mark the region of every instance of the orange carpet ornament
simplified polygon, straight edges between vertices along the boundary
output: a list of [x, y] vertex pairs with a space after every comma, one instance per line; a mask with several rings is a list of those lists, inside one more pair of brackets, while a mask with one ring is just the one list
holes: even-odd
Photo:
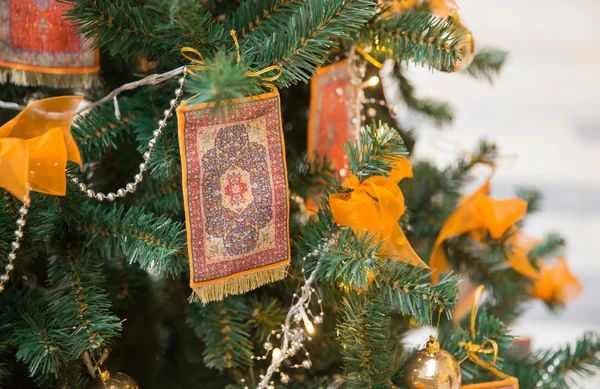
[[191, 300], [205, 303], [222, 299], [231, 294], [244, 293], [265, 284], [284, 278], [290, 258], [288, 189], [279, 95], [275, 90], [271, 93], [225, 102], [226, 106], [219, 110], [211, 103], [196, 105], [182, 105], [178, 108], [179, 136], [183, 173], [183, 188], [186, 216], [192, 293]]
[[64, 16], [65, 12], [71, 8], [69, 5], [52, 0], [0, 0], [0, 84], [10, 82], [17, 85], [30, 86], [38, 85], [65, 88], [89, 88], [98, 83], [99, 59], [99, 52], [91, 48], [90, 43], [75, 34], [76, 30]]

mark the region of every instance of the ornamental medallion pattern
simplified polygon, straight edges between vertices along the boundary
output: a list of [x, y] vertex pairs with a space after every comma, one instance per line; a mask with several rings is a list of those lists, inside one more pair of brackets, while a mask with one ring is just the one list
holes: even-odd
[[245, 123], [221, 127], [217, 134], [214, 148], [207, 151], [202, 158], [203, 174], [202, 173], [203, 202], [206, 218], [206, 233], [213, 237], [222, 238], [225, 251], [232, 256], [245, 254], [255, 249], [259, 239], [259, 232], [273, 219], [272, 208], [273, 199], [270, 177], [264, 173], [268, 171], [267, 152], [266, 147], [256, 142], [250, 142]]
[[196, 287], [226, 279], [233, 276], [289, 263], [289, 233], [288, 220], [289, 214], [287, 180], [278, 93], [270, 93], [249, 99], [232, 102], [227, 108], [214, 112], [210, 105], [204, 104], [192, 107], [184, 105], [178, 109], [179, 133], [184, 175], [183, 183], [191, 274], [191, 286]]

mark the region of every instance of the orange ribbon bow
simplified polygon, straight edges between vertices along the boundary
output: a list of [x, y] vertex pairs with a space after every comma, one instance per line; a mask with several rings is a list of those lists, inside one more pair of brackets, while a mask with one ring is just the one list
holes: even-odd
[[389, 179], [382, 176], [375, 176], [368, 178], [361, 183], [356, 176], [352, 175], [343, 181], [343, 186], [352, 190], [353, 192], [333, 194], [329, 197], [330, 206], [335, 222], [342, 226], [349, 226], [357, 234], [370, 234], [378, 241], [383, 243], [381, 253], [392, 259], [410, 263], [415, 266], [427, 267], [412, 248], [398, 223], [400, 216], [404, 214], [405, 208], [404, 199], [398, 184], [404, 177], [412, 177], [412, 167], [407, 159], [403, 158], [396, 163], [395, 169], [390, 173]]
[[65, 171], [67, 159], [76, 162], [81, 166], [81, 159], [79, 151], [70, 131], [72, 120], [82, 96], [62, 96], [40, 100], [31, 104], [15, 117], [0, 128], [0, 186], [20, 199], [25, 200], [29, 190], [55, 195], [66, 195], [66, 178]]
[[532, 292], [533, 296], [547, 302], [564, 306], [571, 301], [579, 296], [583, 292], [583, 287], [577, 278], [569, 271], [565, 257], [561, 257], [553, 267], [548, 267], [542, 263], [541, 268], [541, 274], [540, 278], [534, 285]]
[[[490, 185], [488, 181], [473, 194], [460, 202], [458, 207], [449, 217], [442, 228], [435, 242], [430, 258], [430, 266], [438, 270], [432, 276], [432, 282], [439, 283], [440, 273], [451, 270], [445, 253], [442, 246], [443, 242], [450, 238], [457, 237], [468, 232], [476, 239], [482, 241], [487, 231], [493, 239], [499, 239], [518, 221], [525, 216], [527, 209], [527, 201], [520, 199], [497, 200], [488, 196]], [[517, 271], [522, 272], [526, 275], [531, 275], [535, 270], [528, 261], [526, 255], [521, 255], [528, 247], [514, 246], [518, 249], [513, 252], [517, 254], [509, 264]], [[529, 266], [522, 261], [528, 262]]]

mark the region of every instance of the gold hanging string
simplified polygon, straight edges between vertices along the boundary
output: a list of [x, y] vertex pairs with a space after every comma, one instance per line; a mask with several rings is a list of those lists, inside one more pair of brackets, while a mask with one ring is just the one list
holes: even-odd
[[356, 47], [356, 52], [357, 52], [363, 56], [367, 61], [376, 67], [380, 69], [382, 69], [385, 65], [378, 61], [376, 59], [359, 47]]
[[180, 51], [182, 56], [190, 61], [196, 65], [187, 66], [187, 71], [190, 73], [195, 75], [194, 70], [207, 70], [210, 68], [204, 64], [204, 58], [202, 54], [198, 50], [191, 47], [183, 47]]
[[439, 333], [439, 329], [441, 318], [442, 313], [444, 309], [444, 307], [440, 306], [438, 314], [438, 318], [436, 328], [436, 332]]
[[[476, 330], [476, 323], [477, 313], [485, 288], [482, 284], [477, 289], [473, 301], [470, 322], [471, 341], [465, 342], [459, 342], [459, 346], [463, 347], [467, 354], [459, 363], [460, 365], [468, 359], [468, 360], [490, 371], [498, 377], [503, 379], [514, 378], [501, 371], [495, 366], [498, 356], [498, 345], [496, 341], [492, 339], [488, 339], [481, 344], [475, 344]], [[493, 356], [491, 363], [480, 358], [478, 354], [492, 354]]]
[[232, 29], [231, 31], [230, 29], [230, 35], [231, 35], [236, 47], [237, 55], [237, 62], [238, 64], [241, 60], [240, 48], [239, 43], [237, 37], [236, 31]]
[[[276, 90], [276, 87], [270, 83], [280, 78], [283, 72], [281, 66], [277, 65], [272, 65], [258, 71], [246, 71], [244, 74], [249, 77], [258, 78], [258, 84], [272, 90]], [[190, 73], [195, 75], [194, 70], [201, 70], [199, 71], [209, 70], [209, 66], [204, 64], [204, 57], [198, 50], [191, 47], [185, 47], [180, 50], [182, 56], [194, 64], [187, 67], [187, 68]], [[236, 47], [236, 55], [237, 63], [240, 63], [241, 59], [240, 47], [236, 32], [235, 30], [230, 30], [230, 34]], [[274, 70], [276, 74], [272, 76], [262, 76], [265, 74]]]

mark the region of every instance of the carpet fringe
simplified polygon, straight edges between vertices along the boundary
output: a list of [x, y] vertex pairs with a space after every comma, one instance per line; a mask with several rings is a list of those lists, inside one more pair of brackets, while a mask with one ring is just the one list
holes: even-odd
[[97, 73], [54, 74], [37, 72], [18, 69], [6, 68], [0, 67], [0, 84], [8, 83], [9, 81], [15, 85], [24, 86], [44, 86], [56, 88], [81, 88], [88, 89], [97, 87], [101, 85], [99, 74]]
[[192, 288], [193, 292], [189, 298], [189, 302], [201, 302], [204, 304], [214, 301], [219, 301], [229, 295], [245, 293], [268, 283], [281, 280], [286, 277], [288, 264], [287, 263], [278, 266], [232, 277], [224, 280], [205, 285]]

